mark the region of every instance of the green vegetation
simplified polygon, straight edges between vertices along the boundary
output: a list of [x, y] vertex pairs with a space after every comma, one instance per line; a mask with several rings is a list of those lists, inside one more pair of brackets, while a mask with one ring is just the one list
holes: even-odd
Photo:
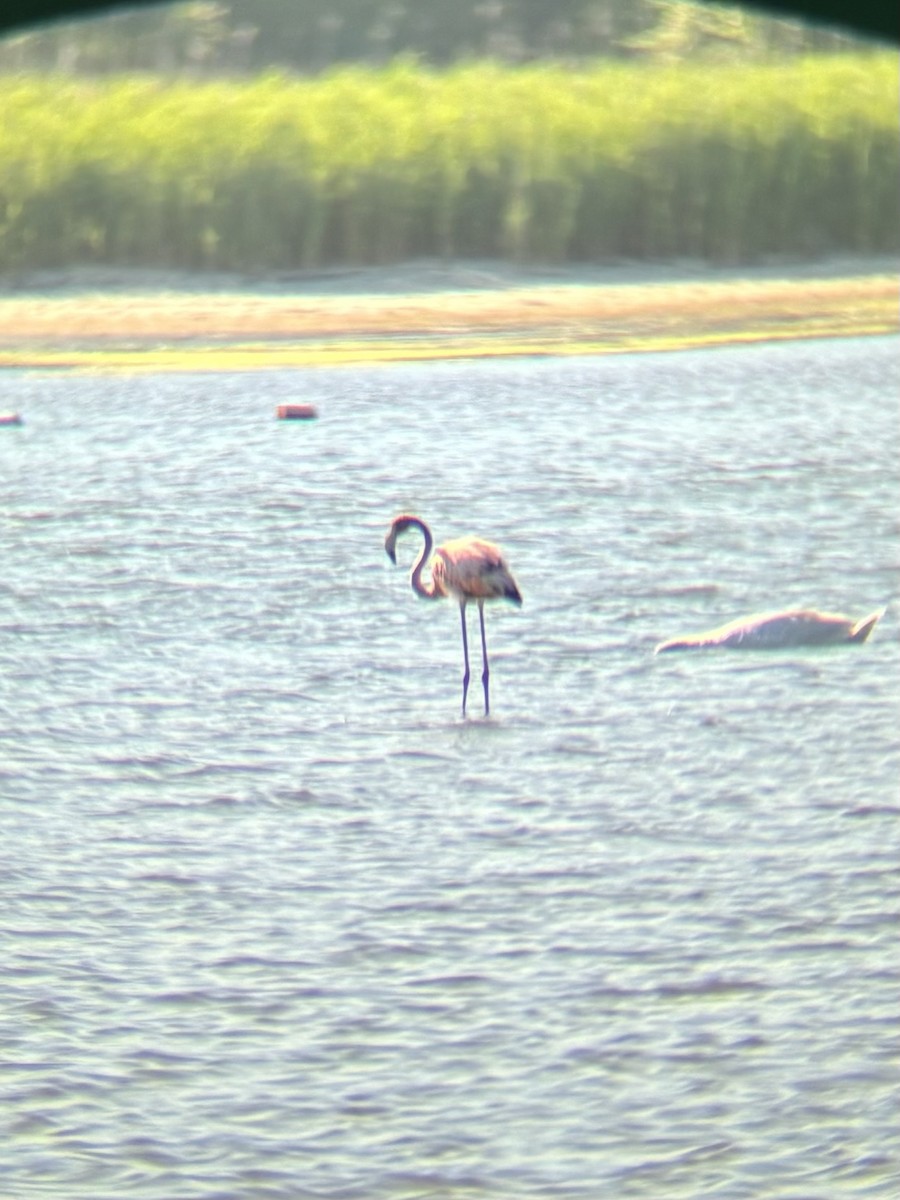
[[419, 256], [492, 257], [551, 261], [696, 256], [719, 262], [750, 261], [766, 254], [883, 253], [897, 248], [898, 64], [893, 52], [795, 59], [768, 65], [637, 66], [609, 62], [573, 71], [554, 64], [512, 68], [486, 63], [435, 71], [404, 61], [382, 70], [350, 66], [310, 80], [271, 75], [254, 81], [190, 84], [145, 77], [98, 80], [24, 76], [0, 80], [0, 270], [96, 263], [246, 270], [396, 261]]

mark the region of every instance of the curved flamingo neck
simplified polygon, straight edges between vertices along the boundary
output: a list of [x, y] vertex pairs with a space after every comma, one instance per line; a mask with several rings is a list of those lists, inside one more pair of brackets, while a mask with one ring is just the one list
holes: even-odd
[[424, 544], [422, 550], [411, 572], [410, 581], [412, 588], [420, 597], [428, 599], [439, 599], [441, 595], [432, 579], [430, 587], [421, 580], [422, 573], [431, 556], [433, 547], [433, 538], [430, 530], [424, 521], [417, 517], [409, 517], [408, 522], [408, 527], [417, 529], [423, 534]]

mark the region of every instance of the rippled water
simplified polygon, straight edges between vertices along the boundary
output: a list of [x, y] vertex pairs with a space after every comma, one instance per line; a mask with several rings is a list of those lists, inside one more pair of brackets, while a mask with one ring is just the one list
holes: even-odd
[[[894, 1197], [899, 1191], [898, 741], [896, 341], [870, 339], [634, 357], [420, 365], [362, 370], [122, 378], [6, 373], [4, 407], [22, 410], [26, 425], [0, 431], [0, 1034], [0, 1193], [12, 1197], [297, 1198], [740, 1197]], [[471, 531], [502, 542], [526, 602], [488, 610], [493, 717], [460, 720], [461, 650], [456, 607], [420, 603], [381, 549], [388, 518], [403, 508], [422, 513], [440, 539]], [[652, 656], [655, 642], [765, 607], [800, 604], [864, 613], [887, 602], [889, 611], [868, 645], [819, 652]], [[276, 422], [276, 403], [313, 400], [318, 423]]]

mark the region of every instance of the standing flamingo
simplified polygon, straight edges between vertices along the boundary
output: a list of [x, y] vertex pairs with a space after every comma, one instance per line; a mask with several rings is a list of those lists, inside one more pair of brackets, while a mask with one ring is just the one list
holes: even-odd
[[[422, 519], [409, 513], [394, 517], [385, 539], [385, 550], [392, 562], [396, 563], [396, 544], [398, 537], [410, 529], [418, 529], [424, 537], [424, 547], [411, 572], [410, 579], [413, 590], [421, 597], [434, 600], [451, 595], [459, 601], [465, 667], [463, 683], [462, 716], [466, 715], [466, 701], [470, 675], [465, 607], [470, 600], [475, 600], [479, 610], [483, 663], [484, 713], [489, 716], [489, 670], [484, 621], [484, 601], [492, 599], [507, 599], [518, 606], [522, 604], [520, 592], [499, 548], [490, 542], [471, 536], [450, 540], [437, 547], [432, 559], [433, 538], [430, 529]], [[430, 586], [422, 582], [421, 575], [430, 558]]]

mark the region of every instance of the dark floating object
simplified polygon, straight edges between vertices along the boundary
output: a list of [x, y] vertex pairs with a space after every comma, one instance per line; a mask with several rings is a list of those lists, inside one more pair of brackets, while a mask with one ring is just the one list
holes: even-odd
[[13, 413], [0, 413], [0, 426], [19, 426], [23, 424], [23, 420], [20, 413], [15, 412]]
[[884, 607], [858, 620], [841, 614], [820, 612], [812, 609], [794, 609], [754, 614], [731, 622], [711, 630], [662, 642], [655, 648], [655, 653], [679, 650], [718, 648], [762, 650], [864, 642], [885, 612]]
[[276, 415], [278, 419], [289, 420], [310, 420], [318, 418], [318, 412], [314, 405], [310, 404], [285, 404], [277, 406]]

